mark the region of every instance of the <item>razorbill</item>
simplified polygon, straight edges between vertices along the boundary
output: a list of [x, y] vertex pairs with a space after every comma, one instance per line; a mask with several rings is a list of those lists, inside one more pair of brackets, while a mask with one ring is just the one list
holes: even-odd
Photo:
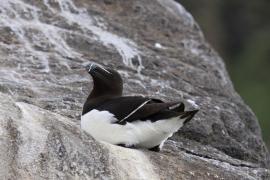
[[186, 123], [191, 120], [198, 111], [199, 110], [185, 111], [184, 103], [178, 101], [174, 102], [164, 102], [160, 100], [147, 97], [137, 96], [122, 96], [123, 86], [123, 82], [119, 73], [112, 69], [103, 67], [96, 64], [91, 64], [87, 66], [88, 73], [92, 76], [94, 86], [83, 107], [81, 119], [81, 128], [88, 133], [93, 136], [96, 140], [103, 141], [113, 144], [128, 147], [146, 148], [155, 151], [159, 151], [165, 141], [177, 131]]

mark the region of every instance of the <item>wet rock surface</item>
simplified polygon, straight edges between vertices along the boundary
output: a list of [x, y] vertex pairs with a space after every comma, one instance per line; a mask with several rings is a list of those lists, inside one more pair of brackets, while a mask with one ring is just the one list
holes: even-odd
[[[128, 1], [121, 0], [113, 1], [90, 1], [80, 0], [76, 1], [66, 0], [55, 1], [49, 0], [38, 1], [30, 0], [6, 0], [0, 4], [0, 104], [1, 127], [0, 177], [8, 179], [45, 179], [52, 178], [111, 179], [150, 179], [182, 179], [269, 179], [269, 154], [261, 137], [260, 127], [254, 114], [244, 103], [235, 91], [220, 57], [206, 42], [199, 27], [188, 12], [180, 5], [171, 0], [142, 1], [144, 0]], [[90, 62], [94, 62], [115, 68], [122, 74], [125, 83], [124, 88], [126, 94], [146, 95], [160, 98], [164, 100], [183, 99], [190, 108], [199, 107], [201, 112], [166, 143], [163, 151], [159, 153], [127, 149], [97, 142], [79, 129], [79, 122], [82, 106], [92, 86], [92, 80], [83, 67]], [[140, 169], [143, 164], [146, 169]]]

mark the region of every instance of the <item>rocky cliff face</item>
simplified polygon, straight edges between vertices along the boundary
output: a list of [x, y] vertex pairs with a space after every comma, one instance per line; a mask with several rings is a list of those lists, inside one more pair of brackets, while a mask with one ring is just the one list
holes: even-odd
[[[68, 0], [6, 0], [0, 3], [0, 118], [0, 179], [7, 179], [173, 179], [270, 179], [269, 164], [269, 155], [261, 137], [259, 125], [255, 116], [234, 90], [223, 63], [219, 56], [206, 42], [198, 26], [188, 12], [180, 5], [171, 0], [162, 0], [148, 1], [144, 0], [90, 1], [80, 0], [76, 1]], [[156, 97], [166, 100], [184, 99], [187, 106], [199, 106], [201, 110], [192, 121], [185, 126], [166, 143], [162, 152], [156, 153], [145, 150], [132, 150], [98, 142], [80, 130], [79, 123], [82, 106], [92, 86], [91, 78], [82, 67], [91, 61], [116, 68], [123, 75], [125, 94], [138, 94]]]

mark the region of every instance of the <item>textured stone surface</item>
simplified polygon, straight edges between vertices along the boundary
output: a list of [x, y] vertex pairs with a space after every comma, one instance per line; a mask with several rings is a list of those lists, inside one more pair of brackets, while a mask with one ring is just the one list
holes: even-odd
[[0, 179], [72, 179], [76, 178], [83, 179], [148, 179], [192, 179], [196, 178], [203, 179], [266, 179], [270, 177], [270, 171], [262, 168], [254, 164], [234, 159], [208, 146], [204, 146], [205, 153], [221, 155], [220, 159], [216, 159], [209, 155], [202, 156], [197, 154], [194, 150], [187, 150], [189, 147], [183, 143], [178, 143], [170, 140], [166, 144], [164, 150], [160, 153], [151, 152], [147, 150], [135, 150], [97, 142], [89, 135], [81, 131], [80, 127], [69, 118], [63, 116], [24, 102], [16, 102], [9, 96], [0, 92], [1, 105], [0, 114], [0, 132], [1, 136], [0, 147]]
[[[132, 179], [195, 179], [269, 179], [269, 155], [262, 139], [260, 129], [256, 117], [234, 90], [223, 63], [219, 56], [206, 42], [198, 26], [188, 12], [180, 5], [171, 0], [159, 0], [153, 1], [133, 0], [110, 1], [62, 0], [58, 1], [50, 0], [4, 0], [0, 5], [0, 111], [1, 120], [0, 131], [0, 177], [15, 179], [79, 178], [84, 179], [123, 179], [127, 178]], [[164, 100], [185, 99], [188, 106], [199, 106], [201, 110], [194, 119], [185, 126], [166, 143], [163, 151], [159, 153], [127, 149], [97, 142], [79, 129], [79, 121], [82, 105], [92, 86], [91, 79], [82, 67], [90, 61], [113, 67], [119, 70], [125, 81], [125, 94], [141, 94], [160, 98]]]

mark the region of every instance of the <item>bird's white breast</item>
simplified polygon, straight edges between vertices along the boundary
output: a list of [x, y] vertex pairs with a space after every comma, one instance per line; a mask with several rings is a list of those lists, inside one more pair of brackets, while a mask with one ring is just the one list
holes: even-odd
[[99, 111], [94, 109], [89, 112], [85, 114], [81, 118], [81, 128], [93, 136], [96, 140], [108, 142], [112, 144], [124, 144], [128, 146], [134, 145], [138, 147], [147, 148], [151, 148], [160, 144], [163, 144], [164, 141], [180, 128], [182, 127], [184, 119], [179, 119], [179, 117], [175, 117], [167, 120], [160, 120], [155, 122], [151, 122], [150, 120], [146, 121], [142, 121], [138, 120], [131, 123], [128, 123], [124, 125], [114, 124], [117, 120], [114, 115], [107, 111]]

